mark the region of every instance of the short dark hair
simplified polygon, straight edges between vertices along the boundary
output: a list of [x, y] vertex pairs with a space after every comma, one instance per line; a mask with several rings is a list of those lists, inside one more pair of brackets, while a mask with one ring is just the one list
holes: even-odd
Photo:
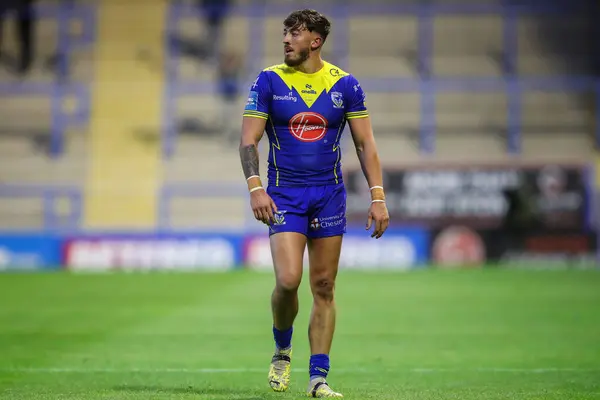
[[330, 32], [331, 24], [327, 17], [315, 10], [309, 9], [304, 9], [302, 10], [298, 10], [293, 12], [286, 17], [283, 23], [286, 28], [290, 29], [299, 28], [303, 26], [310, 32], [317, 32], [322, 38], [324, 43], [325, 42]]

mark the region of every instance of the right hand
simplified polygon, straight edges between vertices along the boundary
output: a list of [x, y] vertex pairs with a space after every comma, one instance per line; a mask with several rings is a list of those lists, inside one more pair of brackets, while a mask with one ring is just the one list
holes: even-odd
[[277, 207], [272, 199], [266, 192], [267, 191], [261, 189], [250, 193], [250, 197], [251, 207], [253, 211], [255, 218], [260, 221], [268, 225], [272, 221], [274, 221], [274, 215], [277, 211]]

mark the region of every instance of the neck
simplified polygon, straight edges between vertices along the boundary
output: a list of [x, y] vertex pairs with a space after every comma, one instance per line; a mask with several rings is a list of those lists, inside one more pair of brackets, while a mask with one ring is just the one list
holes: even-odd
[[308, 74], [312, 74], [317, 72], [322, 69], [324, 65], [323, 61], [318, 53], [314, 53], [309, 56], [309, 58], [296, 68], [299, 71]]

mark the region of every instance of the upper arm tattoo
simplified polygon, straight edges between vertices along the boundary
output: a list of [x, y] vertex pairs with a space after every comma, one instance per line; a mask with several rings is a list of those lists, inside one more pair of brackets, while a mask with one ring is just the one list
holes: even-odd
[[243, 171], [247, 180], [250, 176], [259, 175], [259, 161], [258, 152], [257, 148], [255, 144], [251, 144], [246, 146], [240, 147], [240, 155]]

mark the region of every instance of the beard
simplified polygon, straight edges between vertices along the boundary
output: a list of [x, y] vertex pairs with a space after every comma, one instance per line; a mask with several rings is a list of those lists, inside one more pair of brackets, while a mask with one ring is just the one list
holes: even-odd
[[285, 64], [290, 67], [296, 67], [300, 65], [309, 58], [309, 49], [306, 49], [299, 51], [297, 55], [295, 54], [294, 54], [290, 56], [286, 55], [284, 59]]

